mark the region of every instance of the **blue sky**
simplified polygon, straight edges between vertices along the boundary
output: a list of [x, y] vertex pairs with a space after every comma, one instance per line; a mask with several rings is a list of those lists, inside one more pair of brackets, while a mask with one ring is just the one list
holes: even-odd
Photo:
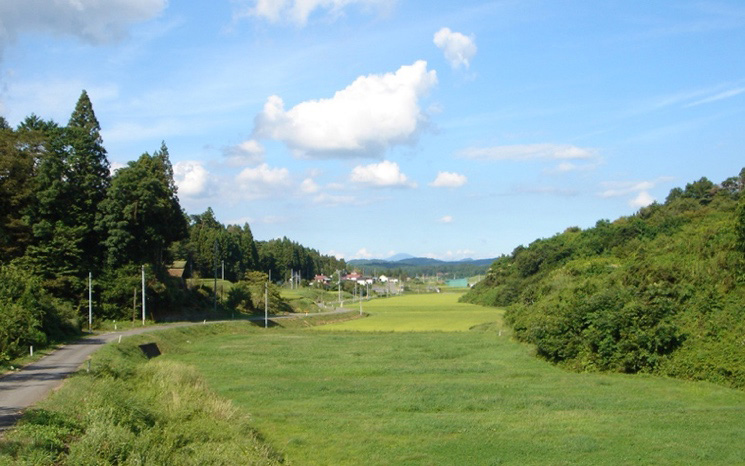
[[224, 224], [249, 222], [257, 240], [285, 236], [326, 253], [348, 258], [388, 257], [401, 252], [447, 260], [494, 257], [571, 226], [590, 227], [599, 219], [629, 215], [655, 200], [663, 201], [670, 189], [705, 176], [716, 182], [737, 174], [745, 164], [745, 5], [740, 1], [556, 1], [254, 0], [173, 1], [161, 0], [0, 0], [0, 112], [14, 125], [32, 112], [65, 124], [82, 89], [90, 94], [114, 169], [167, 142], [177, 178], [181, 203], [189, 213], [201, 213], [210, 205]]

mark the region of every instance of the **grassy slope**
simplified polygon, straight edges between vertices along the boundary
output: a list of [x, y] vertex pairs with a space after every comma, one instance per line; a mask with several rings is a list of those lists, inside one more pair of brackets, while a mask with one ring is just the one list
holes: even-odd
[[[497, 334], [498, 323], [489, 331], [447, 332], [455, 321], [461, 330], [479, 320], [476, 308], [451, 302], [453, 297], [445, 294], [394, 298], [369, 303], [370, 318], [338, 325], [339, 329], [371, 330], [376, 332], [322, 332], [302, 330], [254, 330], [248, 335], [217, 335], [194, 341], [188, 352], [168, 357], [197, 366], [217, 392], [253, 414], [254, 424], [272, 446], [296, 464], [597, 464], [732, 464], [745, 462], [745, 393], [705, 383], [685, 382], [657, 377], [569, 373], [534, 358], [526, 347]], [[402, 329], [439, 331], [391, 332]], [[484, 319], [499, 320], [494, 311]]]

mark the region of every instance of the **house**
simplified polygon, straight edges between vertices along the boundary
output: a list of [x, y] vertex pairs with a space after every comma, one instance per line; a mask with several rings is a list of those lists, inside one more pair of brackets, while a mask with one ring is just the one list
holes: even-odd
[[313, 280], [315, 283], [319, 283], [326, 284], [330, 283], [331, 279], [325, 275], [321, 274], [319, 275], [315, 275]]
[[344, 278], [344, 280], [357, 282], [363, 278], [362, 275], [356, 272], [354, 272], [347, 274]]

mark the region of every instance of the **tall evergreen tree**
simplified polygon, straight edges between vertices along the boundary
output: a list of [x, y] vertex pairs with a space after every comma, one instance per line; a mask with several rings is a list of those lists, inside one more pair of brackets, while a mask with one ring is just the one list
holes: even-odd
[[100, 126], [87, 93], [83, 90], [65, 130], [65, 142], [68, 148], [69, 181], [71, 185], [71, 204], [69, 208], [82, 232], [81, 247], [85, 252], [85, 268], [96, 271], [102, 265], [103, 253], [101, 232], [97, 232], [95, 228], [99, 205], [105, 197], [110, 184], [110, 166], [100, 133]]
[[101, 205], [102, 214], [98, 222], [99, 230], [108, 234], [105, 241], [107, 265], [113, 268], [128, 264], [137, 264], [150, 263], [160, 270], [169, 259], [166, 255], [168, 247], [174, 242], [187, 236], [187, 224], [179, 203], [167, 148], [163, 145], [159, 151], [152, 155], [145, 153], [136, 161], [129, 163], [127, 167], [118, 170], [113, 178], [106, 198]]

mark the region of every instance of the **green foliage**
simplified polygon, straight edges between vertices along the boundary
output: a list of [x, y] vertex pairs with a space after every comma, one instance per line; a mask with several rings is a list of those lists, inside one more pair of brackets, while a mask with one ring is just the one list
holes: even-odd
[[13, 264], [0, 265], [0, 361], [7, 360], [29, 352], [29, 345], [43, 346], [50, 340], [59, 341], [66, 337], [77, 333], [76, 323], [69, 312], [65, 312], [63, 307], [46, 292], [41, 281], [26, 270]]
[[136, 161], [129, 163], [127, 167], [117, 170], [105, 199], [101, 204], [102, 215], [98, 223], [98, 229], [107, 233], [105, 242], [107, 261], [107, 265], [112, 268], [130, 263], [141, 264], [146, 262], [160, 268], [169, 261], [167, 254], [168, 248], [173, 242], [184, 238], [187, 233], [187, 225], [177, 198], [172, 169], [167, 148], [163, 145], [159, 151], [152, 155], [145, 153]]
[[242, 281], [235, 284], [228, 292], [226, 304], [229, 308], [234, 309], [239, 312], [249, 314], [255, 311], [253, 303], [251, 290], [252, 288], [248, 282]]
[[664, 205], [654, 204], [613, 222], [602, 220], [588, 230], [569, 229], [550, 238], [538, 240], [496, 260], [483, 280], [463, 300], [490, 305], [508, 305], [506, 319], [513, 327], [517, 338], [535, 345], [539, 355], [553, 362], [579, 370], [601, 370], [627, 372], [653, 372], [695, 379], [703, 379], [745, 388], [745, 373], [740, 369], [743, 357], [741, 336], [745, 330], [741, 300], [745, 287], [742, 279], [745, 261], [745, 211], [742, 194], [742, 174], [717, 185], [705, 178], [688, 184], [685, 189], [673, 188]]

